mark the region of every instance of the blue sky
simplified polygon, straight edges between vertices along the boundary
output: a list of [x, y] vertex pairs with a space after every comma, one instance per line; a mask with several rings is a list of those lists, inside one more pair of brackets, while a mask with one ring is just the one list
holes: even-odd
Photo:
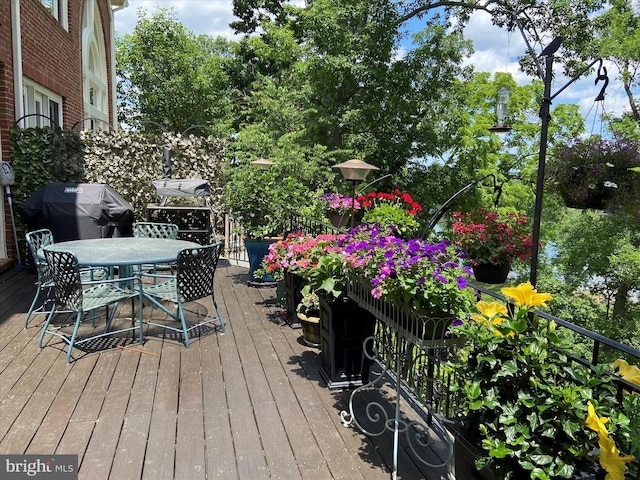
[[[234, 38], [233, 32], [228, 25], [233, 20], [231, 0], [129, 0], [129, 7], [114, 13], [116, 31], [122, 33], [130, 33], [137, 22], [137, 9], [142, 8], [151, 13], [159, 7], [173, 8], [180, 22], [196, 34], [220, 35], [230, 39]], [[477, 70], [494, 73], [498, 71], [511, 73], [519, 85], [529, 84], [534, 79], [518, 70], [517, 58], [526, 53], [526, 46], [519, 32], [510, 33], [492, 25], [488, 14], [481, 12], [474, 14], [465, 30], [465, 36], [473, 41], [475, 53], [469, 60]], [[574, 82], [555, 99], [554, 104], [565, 103], [578, 103], [587, 122], [587, 133], [600, 133], [599, 122], [593, 126], [597, 119], [595, 113], [602, 111], [602, 106], [593, 105], [603, 83], [595, 84], [595, 72]], [[610, 81], [605, 97], [604, 108], [605, 112], [618, 114], [629, 108], [621, 83], [615, 79], [616, 69], [609, 65], [608, 70]], [[559, 75], [560, 66], [551, 92], [556, 92], [570, 80]], [[408, 25], [410, 30], [420, 30], [422, 21], [417, 20]], [[532, 46], [537, 51], [541, 51], [544, 46]]]

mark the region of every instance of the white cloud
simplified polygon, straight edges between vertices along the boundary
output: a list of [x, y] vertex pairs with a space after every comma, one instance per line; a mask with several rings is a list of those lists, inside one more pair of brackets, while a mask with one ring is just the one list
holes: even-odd
[[229, 23], [237, 19], [232, 13], [233, 5], [231, 0], [129, 0], [129, 7], [114, 13], [115, 30], [119, 33], [131, 33], [137, 22], [139, 9], [145, 9], [147, 16], [152, 14], [159, 8], [174, 9], [179, 22], [195, 34], [206, 34], [214, 37], [221, 36], [231, 39], [235, 37], [233, 30], [229, 27]]

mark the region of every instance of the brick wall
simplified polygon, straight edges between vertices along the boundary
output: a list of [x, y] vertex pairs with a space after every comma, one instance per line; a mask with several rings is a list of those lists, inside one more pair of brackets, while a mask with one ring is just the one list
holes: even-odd
[[[62, 97], [63, 127], [68, 128], [83, 117], [82, 76], [82, 19], [85, 0], [68, 0], [68, 13], [69, 27], [67, 32], [60, 24], [45, 8], [39, 0], [20, 0], [23, 75], [56, 93]], [[10, 153], [9, 148], [10, 130], [15, 121], [11, 25], [11, 0], [0, 0], [0, 121], [0, 144], [2, 148], [2, 159], [10, 162]], [[111, 49], [109, 12], [110, 6], [109, 0], [97, 0], [102, 20], [107, 59], [108, 79], [111, 80], [110, 49]], [[10, 258], [15, 258], [15, 249], [12, 230], [0, 233], [6, 235]], [[9, 229], [11, 225], [6, 195], [2, 194], [5, 205], [5, 223]], [[4, 266], [0, 261], [0, 272]]]

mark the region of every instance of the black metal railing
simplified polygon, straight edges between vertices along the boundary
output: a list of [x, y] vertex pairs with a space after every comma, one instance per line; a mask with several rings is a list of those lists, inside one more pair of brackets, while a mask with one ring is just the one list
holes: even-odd
[[[350, 281], [347, 288], [347, 295], [374, 315], [377, 320], [374, 348], [376, 359], [388, 372], [400, 372], [399, 378], [392, 378], [417, 401], [427, 416], [435, 415], [444, 421], [455, 418], [462, 414], [451, 388], [455, 381], [445, 364], [459, 346], [459, 340], [447, 336], [442, 330], [448, 323], [448, 319], [426, 317], [410, 308], [405, 308], [372, 296], [367, 285], [356, 281]], [[602, 363], [605, 349], [609, 358], [624, 358], [631, 364], [640, 365], [640, 351], [616, 341], [541, 311], [534, 311], [538, 316], [555, 322], [557, 327], [569, 330], [577, 337], [575, 344], [580, 345], [581, 351], [566, 352], [570, 361], [589, 366]], [[640, 394], [640, 387], [616, 376], [620, 399], [628, 393]], [[470, 285], [485, 298], [489, 296], [504, 301], [503, 296], [477, 285]], [[640, 463], [637, 459], [630, 466], [630, 471], [626, 478], [640, 479]], [[590, 358], [582, 353], [586, 348]]]
[[285, 234], [288, 233], [302, 232], [309, 235], [330, 234], [337, 234], [341, 232], [341, 229], [335, 227], [329, 223], [312, 219], [296, 214], [292, 214], [287, 220], [285, 227]]

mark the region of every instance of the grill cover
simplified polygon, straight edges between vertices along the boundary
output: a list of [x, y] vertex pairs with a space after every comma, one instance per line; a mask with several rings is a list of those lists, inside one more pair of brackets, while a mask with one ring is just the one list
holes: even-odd
[[18, 211], [23, 221], [30, 230], [49, 227], [56, 242], [81, 239], [131, 236], [134, 213], [132, 205], [107, 184], [61, 183], [52, 183], [46, 185], [18, 206]]
[[152, 182], [159, 196], [174, 197], [193, 197], [210, 196], [210, 189], [207, 181], [202, 179], [163, 179], [161, 180], [156, 180]]

